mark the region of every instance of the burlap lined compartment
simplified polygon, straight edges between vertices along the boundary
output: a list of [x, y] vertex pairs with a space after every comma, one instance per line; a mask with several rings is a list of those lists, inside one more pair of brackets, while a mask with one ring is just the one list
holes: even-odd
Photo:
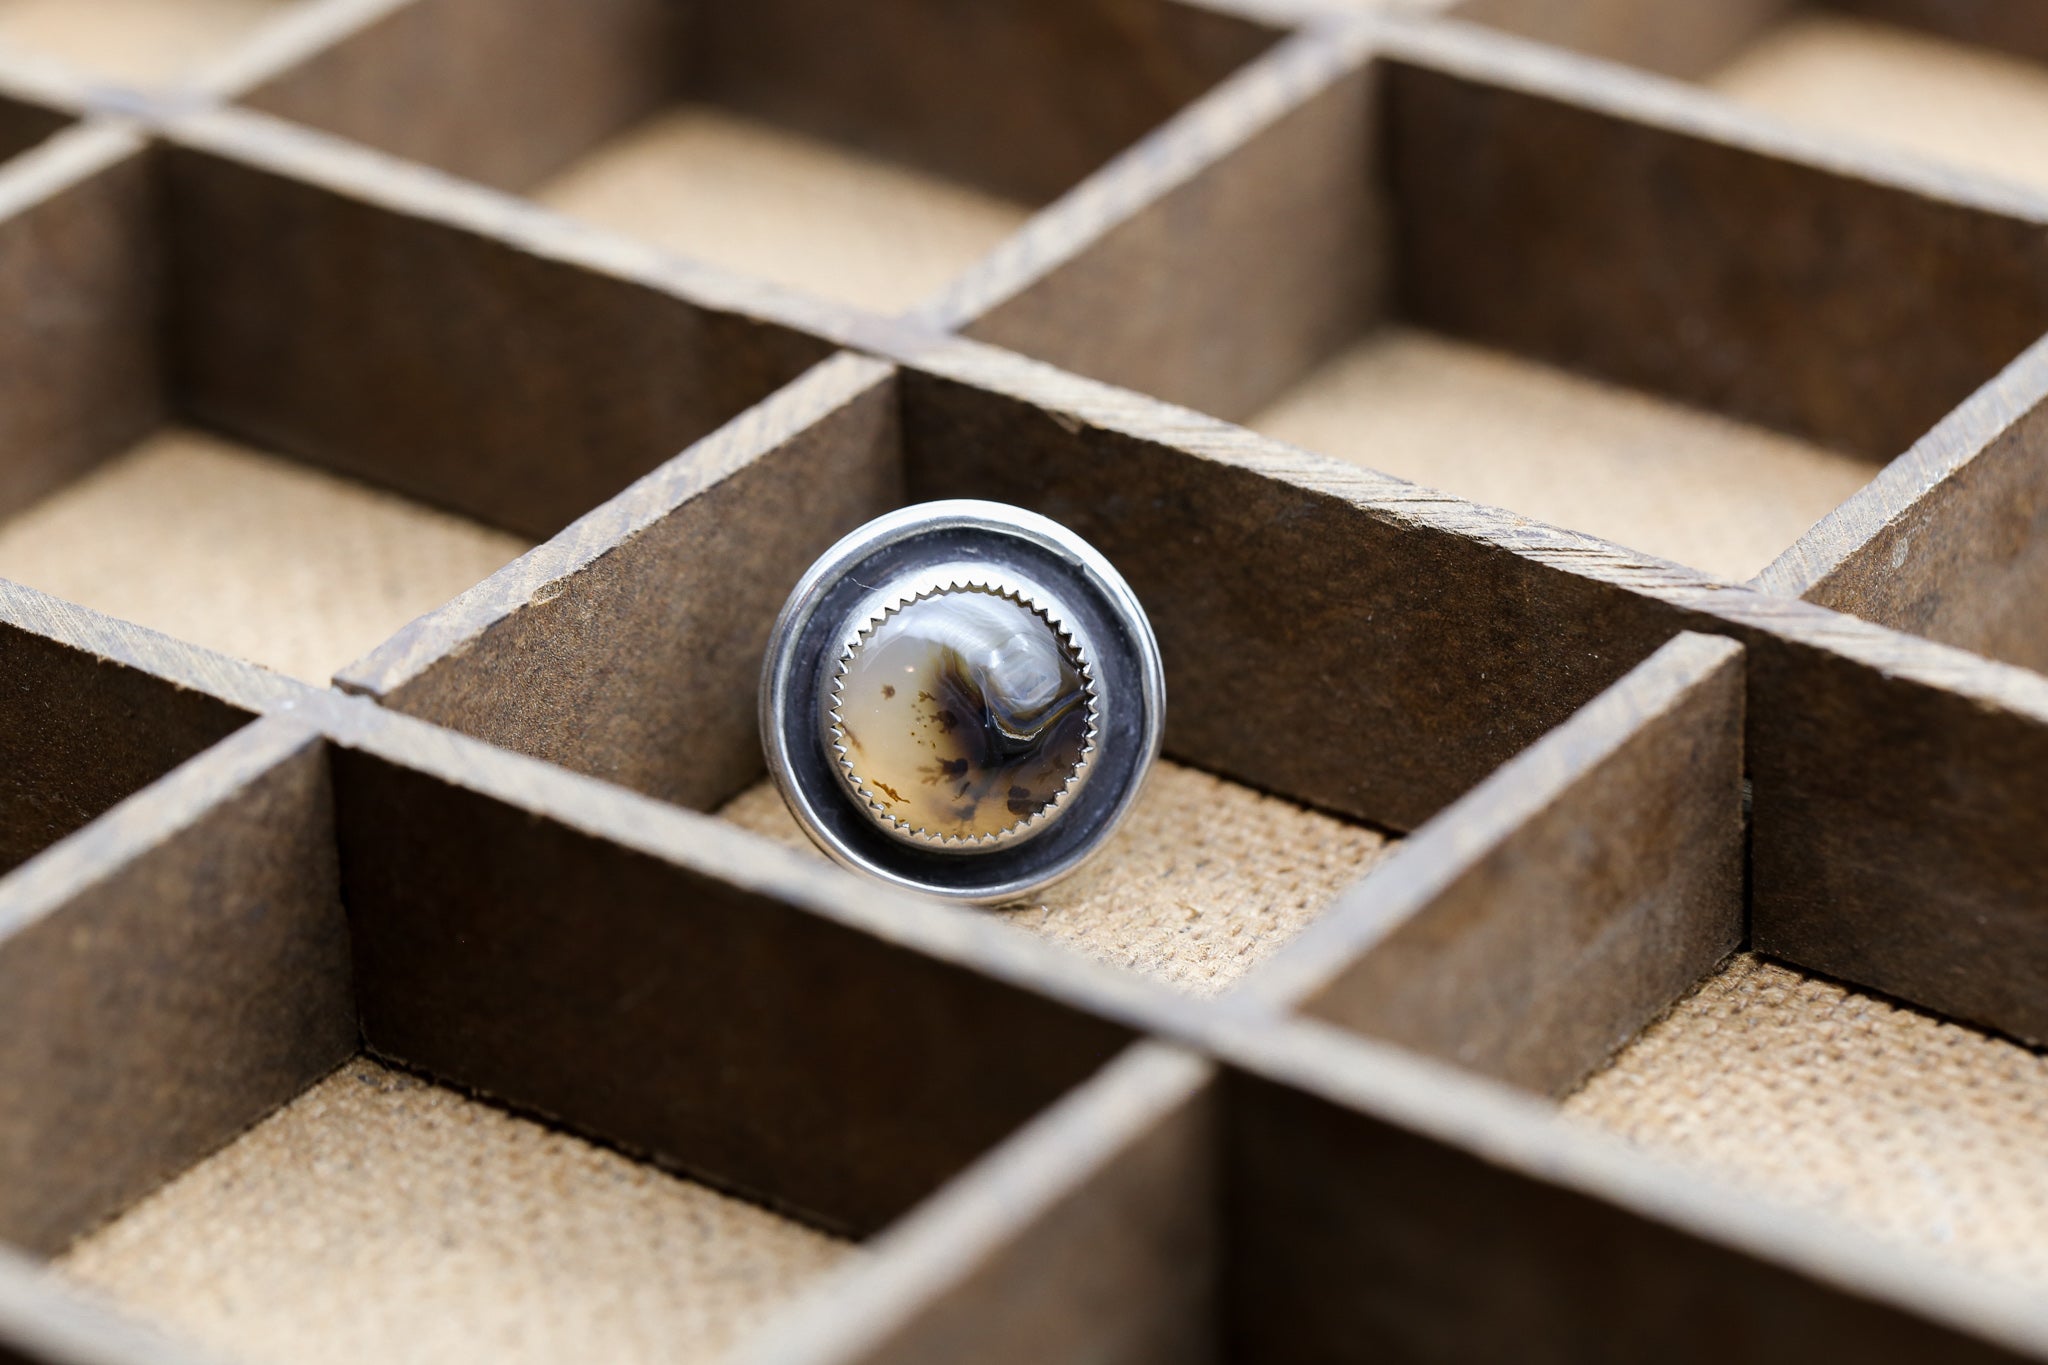
[[[1078, 873], [1026, 903], [994, 911], [1012, 922], [1101, 959], [1201, 994], [1221, 991], [1299, 931], [1393, 848], [1395, 841], [1380, 832], [1258, 792], [1192, 768], [1161, 761], [1137, 807], [1110, 845]], [[812, 848], [766, 780], [731, 802], [720, 813], [735, 823], [793, 846]]]
[[1756, 573], [1876, 473], [1868, 463], [1765, 429], [1475, 345], [1399, 326], [1370, 332], [1247, 423], [1281, 440], [1467, 497], [1741, 581]]
[[1801, 13], [1773, 27], [1707, 80], [1721, 94], [1771, 113], [1857, 139], [1878, 142], [2039, 187], [2048, 185], [2048, 143], [2038, 133], [2048, 122], [2048, 66], [1897, 27], [1823, 13]]
[[1564, 1113], [1778, 1201], [1827, 1213], [1887, 1242], [1930, 1250], [1987, 1274], [2048, 1290], [2048, 1058], [2017, 1045], [1744, 954], [1710, 978], [1564, 1102]]
[[468, 588], [530, 548], [517, 537], [370, 487], [197, 432], [170, 429], [0, 525], [0, 575], [90, 607], [320, 684], [417, 616]]
[[403, 1365], [460, 1360], [670, 1362], [712, 1359], [811, 1281], [860, 1251], [850, 1243], [407, 1075], [358, 1058], [234, 1142], [78, 1243], [55, 1262], [59, 1274], [184, 1337], [233, 1358], [313, 1365]]
[[172, 81], [228, 51], [260, 25], [285, 10], [290, 0], [0, 0], [0, 46], [57, 59], [91, 76], [124, 83], [151, 85]]
[[1029, 216], [1029, 207], [911, 169], [711, 108], [687, 104], [667, 111], [596, 148], [535, 192], [534, 198], [565, 213], [752, 276], [883, 312], [897, 312], [919, 303], [998, 244]]

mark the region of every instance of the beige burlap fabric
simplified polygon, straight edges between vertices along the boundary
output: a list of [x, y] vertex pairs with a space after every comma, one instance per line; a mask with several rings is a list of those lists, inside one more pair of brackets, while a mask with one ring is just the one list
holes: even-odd
[[536, 198], [560, 211], [748, 275], [883, 312], [897, 312], [923, 301], [999, 243], [1028, 217], [1029, 208], [931, 175], [705, 107], [682, 105], [596, 148], [536, 193]]
[[473, 585], [529, 548], [523, 540], [375, 489], [199, 433], [173, 430], [160, 434], [0, 525], [0, 575], [99, 610], [320, 684], [417, 616]]
[[57, 1264], [58, 1274], [110, 1297], [123, 1308], [234, 1359], [313, 1365], [444, 1365], [445, 1361], [681, 1363], [710, 1359], [816, 1277], [858, 1252], [855, 1247], [755, 1207], [405, 1075], [359, 1059], [73, 1248]]
[[184, 75], [227, 52], [262, 23], [285, 10], [291, 0], [0, 0], [0, 47], [52, 58], [94, 76], [136, 84], [162, 83]]
[[[1378, 832], [1260, 793], [1194, 769], [1162, 761], [1132, 815], [1109, 846], [1082, 872], [1024, 904], [996, 911], [1012, 922], [1110, 962], [1199, 993], [1218, 992], [1295, 934], [1390, 850], [1392, 842]], [[795, 846], [810, 847], [770, 784], [761, 783], [720, 812], [735, 823]]]
[[1565, 1113], [1779, 1201], [1824, 1212], [1887, 1242], [1926, 1249], [1989, 1274], [2048, 1290], [2048, 1059], [2022, 1047], [1744, 955], [1686, 999], [1564, 1102]]
[[1708, 80], [1712, 89], [1787, 119], [2041, 187], [2048, 184], [2048, 66], [1902, 29], [1817, 11], [1799, 15], [1769, 31]]
[[1870, 465], [1776, 433], [1460, 341], [1395, 326], [1370, 333], [1249, 422], [1254, 428], [1294, 444], [1738, 580], [1752, 576], [1877, 472]]

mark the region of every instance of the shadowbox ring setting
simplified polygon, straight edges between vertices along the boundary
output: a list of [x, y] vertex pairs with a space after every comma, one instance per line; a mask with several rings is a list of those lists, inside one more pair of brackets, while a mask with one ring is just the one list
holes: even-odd
[[1166, 707], [1163, 670], [1154, 633], [1133, 592], [1106, 559], [1073, 531], [1036, 513], [998, 503], [957, 499], [909, 507], [876, 519], [837, 542], [806, 572], [783, 607], [770, 638], [760, 689], [760, 725], [767, 765], [786, 803], [805, 833], [837, 862], [902, 887], [971, 903], [992, 904], [1028, 895], [1069, 874], [1107, 841], [1133, 805], [1159, 750]]

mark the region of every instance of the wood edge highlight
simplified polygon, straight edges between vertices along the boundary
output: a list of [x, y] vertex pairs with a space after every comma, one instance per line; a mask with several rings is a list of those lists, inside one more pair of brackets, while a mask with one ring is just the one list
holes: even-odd
[[1115, 228], [1150, 207], [1343, 78], [1372, 55], [1374, 35], [1321, 12], [1312, 25], [1290, 35], [1173, 116], [1045, 208], [978, 262], [907, 317], [940, 331], [970, 333], [978, 322], [1079, 254]]
[[296, 718], [317, 728], [329, 741], [647, 857], [763, 897], [862, 934], [958, 966], [1125, 1026], [1155, 1017], [1192, 1018], [1211, 1006], [966, 908], [885, 887], [722, 821], [384, 708], [367, 698], [327, 693], [313, 695], [294, 711]]
[[124, 1316], [96, 1296], [69, 1288], [24, 1254], [0, 1246], [0, 1353], [40, 1365], [226, 1365], [215, 1357], [205, 1356]]
[[67, 904], [77, 895], [189, 829], [271, 771], [323, 741], [318, 732], [283, 714], [255, 719], [0, 877], [0, 942]]
[[0, 579], [0, 621], [65, 647], [134, 670], [180, 689], [197, 692], [253, 714], [287, 707], [320, 692], [313, 686], [257, 666], [75, 604], [12, 581]]
[[470, 649], [493, 628], [529, 606], [557, 595], [569, 580], [646, 529], [772, 451], [783, 442], [894, 379], [894, 366], [858, 354], [840, 351], [571, 523], [561, 532], [439, 608], [418, 619], [334, 676], [336, 687], [391, 703], [404, 688], [436, 667]]
[[1240, 989], [1245, 998], [1277, 1009], [1316, 1012], [1312, 1003], [1397, 930], [1424, 913], [1449, 888], [1523, 831], [1534, 817], [1601, 773], [1604, 764], [1731, 667], [1739, 667], [1744, 646], [1728, 637], [1682, 633], [1407, 838], [1383, 866], [1247, 977]]
[[1985, 1280], [1929, 1253], [1883, 1245], [1824, 1215], [1777, 1205], [1635, 1148], [1623, 1139], [1565, 1121], [1548, 1102], [1443, 1063], [1303, 1018], [1269, 1014], [1214, 1018], [1200, 1039], [1182, 1039], [1227, 1069], [1408, 1132], [1534, 1183], [1554, 1187], [1766, 1267], [1791, 1287], [1818, 1286], [2019, 1359], [2048, 1359], [2048, 1306], [2023, 1289]]
[[[751, 1365], [846, 1365], [945, 1358], [931, 1353], [945, 1344], [917, 1341], [936, 1310], [946, 1310], [955, 1294], [971, 1296], [973, 1279], [1055, 1218], [1112, 1164], [1210, 1092], [1216, 1072], [1208, 1062], [1175, 1047], [1142, 1039], [919, 1205], [870, 1244], [871, 1258], [832, 1277], [739, 1351], [734, 1360]], [[1089, 1245], [1074, 1250], [1085, 1257], [1096, 1249]], [[989, 1343], [1000, 1356], [1003, 1342]]]

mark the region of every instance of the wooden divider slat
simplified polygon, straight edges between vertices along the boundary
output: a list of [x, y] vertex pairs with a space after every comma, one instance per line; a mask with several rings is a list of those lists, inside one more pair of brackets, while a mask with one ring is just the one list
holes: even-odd
[[101, 125], [74, 128], [0, 168], [0, 367], [7, 401], [0, 403], [0, 517], [9, 516], [133, 442], [161, 421], [166, 407], [159, 338], [162, 315], [161, 257], [154, 248], [152, 185], [142, 139], [131, 130]]
[[1189, 1053], [1139, 1042], [871, 1244], [874, 1257], [818, 1292], [741, 1352], [748, 1365], [852, 1364], [936, 1365], [970, 1358], [1005, 1365], [1079, 1358], [1116, 1363], [1201, 1361], [1215, 1358], [1215, 1290], [1219, 1269], [1213, 1068]]
[[[475, 232], [468, 225], [393, 212], [373, 199], [313, 181], [281, 176], [235, 151], [262, 148], [277, 137], [245, 117], [192, 121], [192, 143], [211, 133], [214, 151], [186, 144], [168, 152], [170, 227], [176, 292], [172, 352], [178, 398], [197, 418], [241, 436], [529, 535], [545, 537], [830, 352], [828, 343], [774, 323], [705, 306], [668, 291], [649, 289]], [[311, 162], [325, 155], [317, 140], [282, 135]], [[368, 169], [342, 154], [342, 168]]]
[[2048, 670], [2048, 627], [2038, 606], [2048, 579], [2048, 343], [2037, 343], [1782, 555], [1754, 581], [1761, 592], [1797, 597], [1897, 629], [2038, 670]]
[[316, 734], [285, 719], [257, 721], [0, 881], [0, 1094], [0, 1235], [11, 1245], [48, 1254], [229, 1140], [355, 1052], [357, 1039], [345, 925], [336, 884], [332, 812], [324, 750]]
[[894, 374], [882, 363], [844, 355], [822, 366], [609, 501], [449, 606], [416, 623], [339, 676], [339, 683], [408, 713], [694, 808], [710, 809], [733, 797], [759, 774], [762, 760], [754, 728], [758, 677], [770, 622], [799, 575], [834, 539], [902, 501]]
[[2048, 1317], [2030, 1297], [1913, 1255], [1873, 1254], [1852, 1235], [1824, 1221], [1785, 1215], [1557, 1119], [1539, 1102], [1313, 1025], [1279, 1021], [1210, 1040], [1228, 1066], [1223, 1096], [1227, 1246], [1225, 1358], [1322, 1362], [1370, 1360], [1620, 1362], [1647, 1360], [1796, 1362], [1838, 1353], [1869, 1361], [2016, 1361], [2048, 1355]]
[[254, 714], [299, 696], [305, 690], [291, 681], [77, 607], [0, 579], [0, 874], [5, 872], [245, 724]]
[[1418, 831], [1386, 865], [1249, 981], [1245, 990], [1354, 1030], [1538, 1092], [1568, 1091], [1744, 942], [1742, 647], [1723, 636], [1681, 635]]

